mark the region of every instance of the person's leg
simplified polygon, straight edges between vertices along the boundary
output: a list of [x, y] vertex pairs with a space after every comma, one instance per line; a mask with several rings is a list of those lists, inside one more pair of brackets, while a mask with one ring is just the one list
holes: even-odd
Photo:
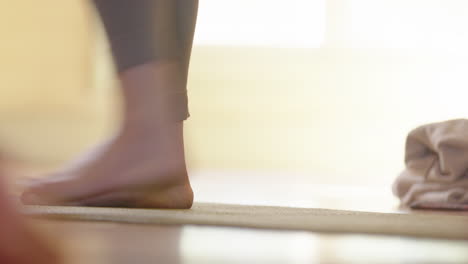
[[190, 208], [194, 199], [185, 166], [183, 135], [183, 120], [188, 117], [186, 88], [188, 67], [198, 4], [196, 0], [94, 0], [107, 31], [119, 74], [124, 102], [123, 124], [115, 137], [85, 154], [83, 158], [50, 178], [34, 183], [22, 196], [23, 202], [29, 204], [65, 204], [99, 206], [119, 206], [165, 208]]
[[191, 54], [197, 16], [198, 4], [198, 0], [175, 0], [176, 4], [177, 12], [177, 34], [179, 38], [179, 42], [181, 46], [182, 57], [183, 67], [183, 77], [184, 75], [183, 83], [184, 87], [186, 87]]

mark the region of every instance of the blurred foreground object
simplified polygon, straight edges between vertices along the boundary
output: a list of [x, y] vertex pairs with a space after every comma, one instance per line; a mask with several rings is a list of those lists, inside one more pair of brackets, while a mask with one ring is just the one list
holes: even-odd
[[23, 220], [9, 200], [6, 189], [5, 180], [6, 174], [4, 158], [0, 157], [0, 241], [0, 263], [9, 264], [52, 264], [61, 263], [59, 255], [44, 242]]

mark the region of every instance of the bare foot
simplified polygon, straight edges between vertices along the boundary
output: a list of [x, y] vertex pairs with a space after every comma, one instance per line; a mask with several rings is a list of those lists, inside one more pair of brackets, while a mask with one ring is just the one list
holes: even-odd
[[166, 123], [163, 127], [148, 122], [125, 127], [116, 137], [88, 152], [68, 167], [46, 179], [34, 182], [22, 195], [22, 201], [26, 204], [58, 205], [106, 206], [142, 208], [178, 208], [183, 209], [192, 207], [193, 194], [188, 177], [185, 164], [183, 144], [183, 127], [182, 122], [174, 123]]
[[151, 208], [191, 208], [193, 201], [193, 194], [189, 181], [185, 164], [182, 121], [176, 122], [170, 118], [175, 109], [171, 97], [174, 92], [184, 91], [185, 76], [180, 63], [172, 60], [162, 60], [157, 62], [136, 66], [120, 74], [124, 104], [124, 109], [122, 127], [115, 137], [87, 153], [68, 167], [46, 179], [33, 183], [23, 194], [22, 201], [27, 204], [77, 205], [94, 206], [109, 206]]
[[0, 263], [25, 264], [50, 264], [61, 263], [59, 256], [37, 235], [23, 222], [21, 217], [17, 213], [12, 204], [8, 202], [6, 193], [3, 182], [3, 176], [0, 170], [0, 173], [0, 241]]

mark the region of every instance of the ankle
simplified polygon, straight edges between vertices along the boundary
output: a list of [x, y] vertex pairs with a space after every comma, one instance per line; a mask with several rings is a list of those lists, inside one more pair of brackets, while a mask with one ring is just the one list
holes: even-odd
[[123, 102], [124, 110], [123, 115], [126, 120], [135, 120], [138, 122], [144, 121], [148, 122], [149, 120], [153, 121], [164, 120], [174, 112], [172, 103], [174, 94], [185, 93], [186, 89], [185, 84], [185, 80], [181, 64], [178, 60], [160, 60], [137, 66], [125, 71], [120, 74], [121, 85], [123, 96]]
[[118, 135], [118, 141], [125, 146], [130, 144], [135, 147], [140, 147], [144, 149], [151, 148], [152, 155], [159, 160], [160, 165], [158, 167], [166, 171], [164, 174], [187, 175], [186, 169], [184, 143], [183, 132], [183, 122], [152, 123], [130, 122], [125, 122], [122, 127]]

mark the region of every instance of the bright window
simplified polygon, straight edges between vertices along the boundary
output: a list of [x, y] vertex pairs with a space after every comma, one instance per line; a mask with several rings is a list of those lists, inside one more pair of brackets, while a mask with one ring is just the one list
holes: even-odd
[[238, 45], [257, 46], [316, 47], [320, 47], [324, 40], [325, 28], [325, 0], [210, 0], [202, 0], [200, 4], [195, 44], [204, 45]]

